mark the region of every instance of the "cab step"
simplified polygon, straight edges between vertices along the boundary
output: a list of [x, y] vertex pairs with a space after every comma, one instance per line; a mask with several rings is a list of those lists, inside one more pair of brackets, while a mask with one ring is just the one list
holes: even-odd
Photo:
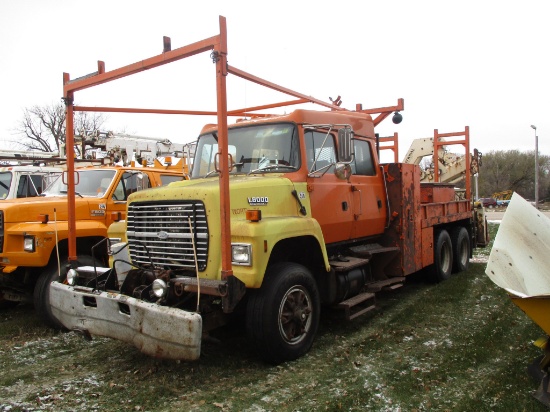
[[358, 267], [364, 266], [368, 264], [370, 259], [359, 258], [355, 257], [347, 256], [342, 256], [337, 259], [330, 260], [329, 263], [332, 268], [337, 272], [345, 272], [349, 271]]
[[402, 287], [405, 281], [405, 277], [393, 277], [388, 279], [372, 282], [366, 284], [366, 291], [370, 292], [391, 291]]
[[353, 319], [370, 311], [375, 309], [375, 294], [368, 292], [364, 292], [351, 298], [341, 302], [335, 306], [336, 309], [343, 310], [345, 319], [348, 321]]
[[373, 255], [380, 254], [385, 254], [387, 253], [393, 255], [399, 252], [400, 248], [391, 246], [389, 247], [385, 247], [378, 244], [368, 244], [364, 245], [361, 245], [348, 248], [357, 256], [364, 258], [369, 259], [373, 257]]

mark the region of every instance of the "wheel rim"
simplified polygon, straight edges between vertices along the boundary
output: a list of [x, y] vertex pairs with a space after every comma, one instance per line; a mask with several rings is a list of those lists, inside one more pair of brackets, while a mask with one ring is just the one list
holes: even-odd
[[311, 327], [313, 307], [311, 298], [307, 290], [301, 286], [292, 286], [286, 293], [281, 302], [279, 310], [279, 330], [281, 335], [285, 341], [290, 344], [297, 344], [305, 339]]

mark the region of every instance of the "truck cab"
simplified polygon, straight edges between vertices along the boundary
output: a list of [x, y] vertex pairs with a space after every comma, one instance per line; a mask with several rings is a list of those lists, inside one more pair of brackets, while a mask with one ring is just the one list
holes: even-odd
[[46, 187], [62, 173], [63, 169], [60, 167], [47, 166], [16, 165], [10, 166], [0, 167], [0, 201], [8, 201], [13, 199], [35, 197], [39, 196]]

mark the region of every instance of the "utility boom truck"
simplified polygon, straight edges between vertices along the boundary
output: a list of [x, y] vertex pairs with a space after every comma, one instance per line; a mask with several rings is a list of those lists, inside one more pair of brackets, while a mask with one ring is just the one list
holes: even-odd
[[[292, 95], [328, 107], [330, 111], [298, 110], [282, 115], [254, 115], [249, 108], [230, 112], [248, 118], [228, 126], [222, 86], [218, 88], [218, 125], [206, 125], [198, 138], [191, 179], [129, 196], [126, 221], [113, 224], [109, 229], [111, 268], [74, 267], [51, 285], [52, 314], [67, 328], [84, 334], [106, 336], [132, 343], [144, 353], [160, 358], [194, 360], [200, 357], [202, 336], [236, 316], [245, 318], [248, 335], [263, 359], [274, 364], [303, 356], [312, 347], [323, 305], [338, 310], [345, 319], [357, 318], [375, 308], [376, 293], [401, 287], [409, 275], [427, 267], [436, 282], [467, 269], [473, 246], [487, 241], [476, 236], [476, 215], [470, 199], [456, 201], [454, 186], [442, 183], [420, 184], [420, 166], [401, 163], [379, 164], [375, 126], [386, 117], [405, 108], [401, 98], [396, 106], [377, 109], [342, 110], [339, 99], [328, 104], [286, 89], [229, 66], [226, 61], [225, 20], [220, 17], [221, 35], [141, 62], [143, 70], [168, 60], [206, 50], [211, 40], [220, 83], [230, 73]], [[134, 70], [135, 64], [97, 75], [96, 84], [120, 77], [120, 73]], [[66, 83], [66, 92], [82, 87], [76, 79], [74, 84]], [[469, 134], [460, 141], [469, 152]], [[265, 106], [270, 108], [289, 105], [285, 103]]]
[[141, 164], [145, 162], [148, 164], [154, 164], [159, 158], [182, 159], [182, 168], [185, 173], [188, 173], [188, 161], [193, 156], [194, 144], [175, 143], [166, 138], [162, 139], [152, 137], [140, 136], [109, 132], [97, 131], [81, 131], [75, 138], [82, 147], [82, 152], [93, 149], [99, 150], [101, 155], [106, 156], [111, 162], [125, 166], [129, 166], [133, 163]]

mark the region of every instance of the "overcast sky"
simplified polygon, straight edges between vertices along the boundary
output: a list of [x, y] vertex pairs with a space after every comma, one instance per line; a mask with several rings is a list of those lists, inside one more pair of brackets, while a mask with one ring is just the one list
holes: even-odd
[[[0, 137], [2, 148], [7, 148], [5, 141], [15, 139], [14, 131], [26, 107], [61, 102], [63, 71], [75, 78], [96, 71], [98, 59], [104, 61], [107, 71], [161, 54], [163, 36], [171, 36], [173, 48], [218, 35], [220, 15], [227, 17], [229, 64], [275, 83], [325, 101], [341, 95], [343, 108], [354, 109], [358, 102], [366, 108], [396, 105], [398, 98], [404, 98], [403, 123], [394, 126], [389, 117], [376, 128], [382, 137], [399, 132], [401, 160], [413, 138], [433, 136], [434, 129], [444, 132], [459, 132], [470, 126], [471, 146], [483, 151], [515, 149], [531, 152], [535, 147], [535, 132], [529, 125], [537, 125], [540, 153], [550, 155], [550, 28], [550, 0], [498, 1], [405, 1], [315, 1], [303, 0], [267, 2], [259, 1], [149, 1], [5, 0], [0, 2]], [[76, 105], [201, 110], [215, 110], [215, 70], [207, 52], [193, 58], [76, 93]], [[196, 139], [203, 124], [214, 119], [166, 115], [107, 114], [107, 128], [136, 135], [169, 138], [175, 142], [186, 142]], [[231, 77], [228, 81], [229, 109], [288, 100]]]

